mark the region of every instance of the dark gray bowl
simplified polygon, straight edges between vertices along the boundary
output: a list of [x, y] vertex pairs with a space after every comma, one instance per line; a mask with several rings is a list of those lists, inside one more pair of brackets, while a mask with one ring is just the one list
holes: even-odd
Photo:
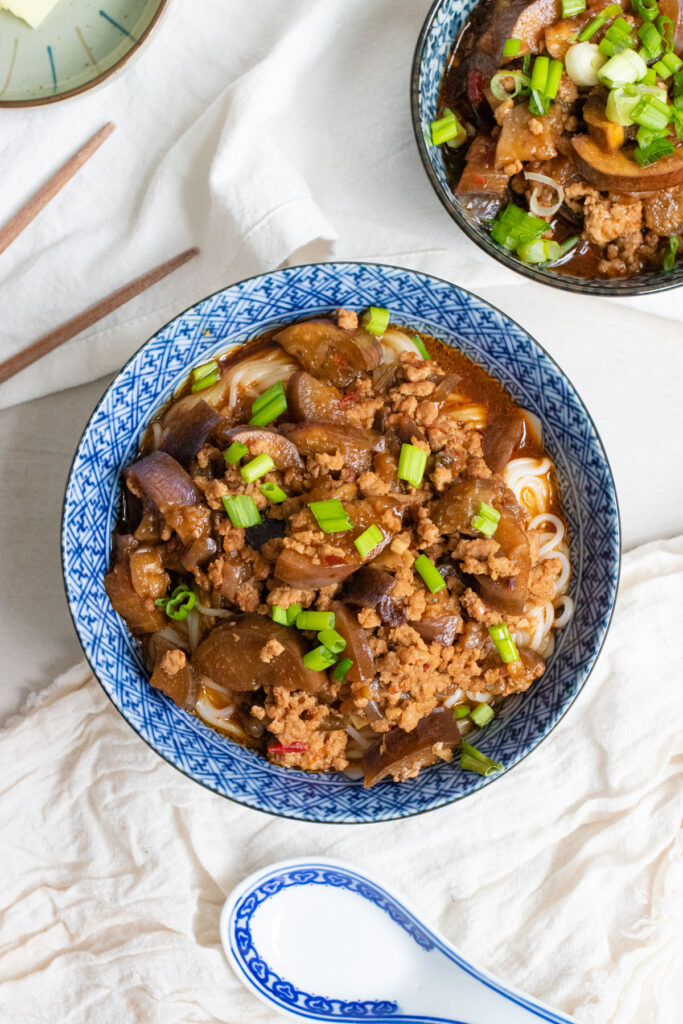
[[428, 14], [418, 39], [413, 62], [411, 89], [413, 125], [421, 159], [437, 195], [452, 218], [474, 243], [503, 265], [531, 280], [571, 292], [619, 297], [634, 296], [668, 290], [683, 284], [683, 261], [679, 260], [673, 272], [655, 271], [628, 278], [593, 280], [539, 268], [523, 263], [513, 255], [495, 244], [485, 229], [470, 222], [453, 194], [447, 181], [441, 148], [430, 145], [430, 123], [435, 118], [442, 75], [453, 43], [478, 0], [436, 0]]

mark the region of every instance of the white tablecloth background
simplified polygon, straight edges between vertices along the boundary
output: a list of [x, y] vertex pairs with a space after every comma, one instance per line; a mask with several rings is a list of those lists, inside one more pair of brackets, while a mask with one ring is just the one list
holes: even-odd
[[2, 869], [0, 936], [0, 1020], [5, 1024], [276, 1024], [278, 1019], [246, 992], [224, 961], [218, 940], [218, 917], [224, 896], [248, 873], [279, 858], [322, 854], [348, 860], [387, 880], [477, 963], [587, 1024], [679, 1024], [683, 957], [680, 941], [683, 862], [680, 855], [682, 690], [677, 622], [683, 620], [683, 539], [645, 545], [626, 556], [618, 609], [605, 651], [577, 702], [549, 739], [511, 773], [465, 801], [418, 818], [370, 826], [325, 826], [281, 820], [233, 805], [186, 779], [151, 751], [115, 711], [83, 664], [59, 679], [0, 734], [0, 862]]
[[[506, 778], [472, 800], [417, 820], [365, 828], [321, 827], [278, 821], [232, 806], [185, 780], [148, 751], [114, 712], [82, 666], [56, 682], [0, 737], [0, 817], [5, 915], [0, 927], [0, 1020], [5, 1024], [77, 1024], [270, 1021], [230, 975], [217, 948], [217, 913], [224, 894], [247, 872], [278, 857], [311, 853], [341, 856], [386, 877], [475, 960], [589, 1024], [678, 1024], [674, 980], [683, 970], [675, 933], [680, 911], [680, 862], [674, 850], [681, 810], [676, 744], [681, 708], [681, 676], [675, 624], [683, 613], [683, 541], [650, 545], [629, 554], [620, 612], [606, 651], [576, 708], [544, 747]], [[632, 537], [680, 531], [683, 478], [674, 472], [683, 422], [681, 333], [683, 292], [624, 302], [570, 296], [529, 284], [483, 256], [450, 222], [428, 185], [413, 142], [408, 96], [408, 68], [429, 0], [172, 0], [166, 17], [137, 60], [106, 87], [54, 107], [0, 112], [1, 224], [62, 160], [108, 119], [119, 127], [101, 151], [0, 260], [1, 359], [123, 283], [193, 243], [202, 247], [201, 258], [0, 389], [0, 408], [111, 373], [160, 325], [193, 302], [229, 282], [287, 263], [326, 258], [383, 260], [433, 272], [476, 291], [528, 325], [567, 369], [582, 375], [628, 495]], [[35, 512], [41, 475], [24, 479], [22, 467], [51, 448], [28, 414], [7, 449], [12, 515], [24, 508], [41, 535], [47, 525]], [[14, 528], [6, 530], [3, 553], [16, 573], [0, 596], [3, 627], [37, 611], [29, 574], [44, 578], [42, 562], [17, 557]], [[637, 488], [632, 474], [647, 462], [650, 476]], [[658, 424], [659, 440], [648, 439], [647, 424]]]

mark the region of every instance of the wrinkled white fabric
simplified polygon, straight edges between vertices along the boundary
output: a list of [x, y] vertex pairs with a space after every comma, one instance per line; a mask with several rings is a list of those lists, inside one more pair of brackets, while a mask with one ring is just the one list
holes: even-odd
[[[0, 291], [3, 301], [0, 361], [144, 271], [191, 245], [201, 246], [201, 257], [0, 388], [0, 408], [113, 372], [156, 330], [187, 306], [231, 282], [285, 264], [333, 257], [404, 263], [446, 277], [501, 305], [515, 316], [546, 325], [558, 350], [571, 351], [585, 326], [610, 348], [612, 365], [622, 358], [629, 338], [624, 307], [648, 313], [647, 332], [669, 338], [683, 319], [683, 290], [625, 301], [562, 296], [554, 290], [527, 282], [483, 254], [450, 220], [432, 191], [417, 154], [410, 114], [409, 83], [413, 49], [431, 0], [340, 0], [171, 0], [167, 13], [135, 60], [104, 86], [62, 103], [30, 109], [0, 110], [1, 225], [54, 169], [105, 121], [114, 120], [119, 128], [95, 157], [0, 259]], [[556, 317], [560, 299], [567, 315]]]
[[574, 1015], [583, 1024], [678, 1024], [683, 960], [680, 944], [682, 864], [680, 855], [682, 683], [677, 623], [683, 620], [683, 537], [638, 548], [626, 556], [616, 616], [604, 651], [581, 696], [551, 737], [511, 773], [468, 800], [415, 819], [368, 826], [325, 826], [281, 820], [231, 804], [185, 778], [148, 749], [113, 708], [83, 664], [58, 679], [0, 734], [0, 862], [2, 869], [0, 939], [0, 1020], [5, 1024], [214, 1024], [274, 1024], [277, 1020], [241, 986], [224, 961], [218, 939], [218, 915], [225, 896], [240, 879], [258, 867], [284, 857], [322, 854], [346, 859], [388, 881], [475, 961], [522, 989]]

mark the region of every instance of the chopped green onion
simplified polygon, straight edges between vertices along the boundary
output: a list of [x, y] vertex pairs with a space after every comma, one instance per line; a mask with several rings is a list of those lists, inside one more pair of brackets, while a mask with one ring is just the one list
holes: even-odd
[[674, 94], [677, 95], [683, 93], [683, 71], [680, 71], [675, 74], [673, 87], [674, 89]]
[[216, 383], [220, 377], [220, 373], [217, 361], [211, 361], [193, 369], [192, 374], [192, 387], [191, 389], [193, 393], [206, 389]]
[[[528, 76], [525, 72], [503, 70], [496, 73], [491, 79], [489, 85], [494, 98], [502, 102], [515, 97], [521, 94], [529, 88], [530, 80]], [[508, 92], [505, 83], [510, 80], [513, 82], [513, 90]]]
[[668, 67], [663, 58], [663, 59], [657, 61], [652, 67], [653, 69], [659, 77], [665, 80], [669, 78], [672, 73], [672, 69]]
[[303, 657], [303, 661], [307, 668], [316, 671], [323, 671], [335, 664], [337, 660], [336, 656], [325, 647], [321, 645], [313, 650], [306, 653]]
[[[521, 39], [517, 38], [507, 38], [504, 44], [503, 51], [503, 58], [514, 58], [519, 55], [521, 48]], [[570, 0], [570, 2], [585, 2], [585, 0]]]
[[660, 138], [654, 140], [649, 146], [636, 148], [633, 153], [633, 157], [640, 166], [648, 166], [660, 159], [672, 155], [675, 150], [674, 146], [667, 138]]
[[273, 621], [286, 626], [292, 626], [295, 622], [302, 609], [300, 604], [293, 604], [285, 608], [276, 605], [272, 606], [271, 612]]
[[422, 579], [431, 593], [436, 593], [446, 587], [446, 583], [443, 577], [434, 564], [426, 555], [422, 554], [415, 560], [414, 568]]
[[274, 467], [274, 463], [271, 457], [265, 453], [262, 453], [240, 468], [240, 473], [244, 481], [248, 484], [253, 482], [260, 477], [271, 471]]
[[609, 58], [615, 55], [615, 53], [620, 52], [616, 45], [609, 40], [605, 38], [598, 45], [598, 51], [603, 57]]
[[332, 673], [335, 680], [339, 682], [343, 682], [349, 670], [353, 664], [353, 660], [346, 658], [339, 660]]
[[634, 122], [649, 130], [658, 132], [663, 130], [669, 122], [670, 116], [670, 109], [667, 104], [651, 96], [643, 96], [632, 110], [632, 117]]
[[171, 596], [159, 599], [155, 603], [156, 605], [163, 608], [167, 616], [173, 620], [178, 621], [183, 621], [187, 619], [189, 611], [193, 609], [197, 600], [196, 594], [186, 585], [181, 585], [174, 590]]
[[531, 65], [531, 54], [528, 53], [523, 56], [522, 69], [523, 74], [528, 75]]
[[633, 12], [641, 17], [645, 21], [653, 22], [659, 15], [659, 9], [657, 0], [632, 0], [631, 5]]
[[577, 38], [580, 43], [588, 40], [610, 19], [621, 14], [621, 8], [619, 4], [614, 3], [603, 9], [579, 34]]
[[529, 109], [531, 113], [537, 116], [545, 116], [549, 113], [550, 99], [546, 94], [537, 91], [533, 91], [529, 99]]
[[399, 479], [404, 480], [417, 489], [422, 481], [426, 465], [428, 453], [424, 450], [411, 444], [404, 443], [401, 448], [397, 474]]
[[520, 245], [535, 239], [548, 230], [548, 225], [546, 221], [540, 218], [532, 216], [513, 203], [509, 203], [497, 217], [491, 231], [491, 236], [494, 241], [505, 248], [515, 251]]
[[550, 62], [545, 91], [545, 95], [552, 100], [556, 98], [563, 70], [563, 65], [561, 61], [552, 59]]
[[286, 500], [287, 495], [277, 484], [267, 481], [259, 485], [259, 490], [271, 503], [278, 504]]
[[597, 72], [598, 78], [600, 82], [610, 88], [621, 86], [638, 81], [647, 73], [647, 66], [642, 57], [635, 50], [627, 49], [611, 57]]
[[425, 361], [430, 361], [431, 357], [428, 352], [423, 340], [419, 335], [415, 334], [412, 339], [414, 343], [420, 354]]
[[485, 777], [489, 777], [504, 769], [504, 765], [499, 762], [495, 762], [482, 753], [478, 749], [467, 743], [463, 743], [461, 751], [461, 756], [460, 765], [461, 769], [475, 772]]
[[641, 78], [640, 83], [642, 85], [650, 86], [654, 87], [656, 84], [656, 73], [653, 68], [648, 68], [647, 73]]
[[375, 524], [371, 524], [361, 535], [354, 540], [354, 545], [362, 558], [364, 558], [379, 544], [384, 540], [384, 535], [379, 527]]
[[361, 322], [364, 329], [380, 338], [385, 332], [389, 323], [389, 309], [378, 307], [370, 307], [362, 317]]
[[342, 532], [352, 529], [352, 525], [340, 499], [329, 499], [323, 501], [311, 502], [309, 506], [321, 530], [326, 533]]
[[662, 37], [655, 26], [650, 22], [644, 22], [638, 30], [638, 36], [652, 59], [658, 57], [662, 51]]
[[526, 243], [518, 247], [517, 254], [524, 262], [532, 264], [544, 263], [550, 261], [555, 261], [561, 254], [560, 245], [553, 240], [539, 239]]
[[667, 249], [663, 263], [663, 270], [668, 273], [674, 270], [679, 244], [679, 238], [676, 236], [669, 236], [667, 243]]
[[656, 18], [656, 25], [663, 42], [665, 51], [672, 52], [674, 44], [674, 28], [673, 21], [667, 16], [661, 15]]
[[562, 18], [565, 19], [574, 17], [586, 10], [586, 0], [562, 0]]
[[240, 442], [233, 442], [224, 453], [224, 460], [230, 465], [235, 465], [248, 453], [248, 449], [246, 445]]
[[519, 660], [519, 654], [515, 645], [510, 635], [508, 627], [505, 622], [488, 628], [489, 634], [493, 640], [502, 661], [506, 664]]
[[287, 403], [284, 388], [284, 383], [280, 381], [270, 387], [252, 403], [250, 425], [265, 426], [284, 413], [287, 408]]
[[471, 709], [468, 704], [460, 704], [455, 707], [454, 712], [454, 717], [457, 719], [462, 719], [468, 717]]
[[494, 716], [494, 712], [488, 703], [482, 702], [473, 709], [470, 715], [471, 720], [480, 728], [486, 725]]
[[530, 85], [532, 91], [545, 92], [550, 62], [548, 57], [544, 56], [537, 56], [534, 62], [532, 70]]
[[500, 513], [491, 506], [484, 502], [480, 502], [477, 512], [471, 519], [471, 527], [488, 536], [493, 536], [496, 531], [500, 517]]
[[564, 241], [564, 242], [560, 244], [560, 255], [556, 258], [560, 258], [568, 253], [580, 240], [579, 236], [571, 236]]
[[334, 629], [330, 628], [320, 630], [317, 634], [317, 639], [329, 650], [334, 654], [339, 654], [344, 650], [347, 644], [346, 640]]
[[[455, 115], [450, 109], [446, 108], [440, 118], [431, 122], [430, 128], [432, 145], [436, 146], [446, 143], [461, 137], [463, 142], [466, 140], [467, 136], [464, 128]], [[381, 330], [380, 334], [385, 332]]]
[[672, 73], [677, 72], [683, 67], [683, 61], [674, 52], [668, 52], [662, 58], [662, 62]]
[[258, 509], [253, 498], [245, 495], [229, 496], [225, 495], [222, 498], [223, 505], [234, 527], [243, 528], [261, 524], [262, 520]]
[[308, 610], [299, 612], [296, 618], [296, 628], [300, 630], [311, 630], [315, 631], [333, 628], [335, 623], [335, 614], [331, 612], [321, 612]]

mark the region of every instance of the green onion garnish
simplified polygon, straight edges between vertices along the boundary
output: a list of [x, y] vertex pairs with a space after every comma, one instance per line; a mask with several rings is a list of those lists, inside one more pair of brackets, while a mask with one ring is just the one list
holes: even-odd
[[217, 361], [210, 361], [193, 369], [192, 374], [192, 392], [194, 393], [210, 387], [218, 381], [220, 377], [220, 373]]
[[531, 54], [526, 54], [523, 56], [522, 71], [524, 75], [528, 75], [530, 69], [531, 63]]
[[541, 93], [545, 93], [550, 61], [548, 57], [544, 56], [538, 56], [534, 61], [531, 76], [530, 86], [532, 91], [537, 91]]
[[668, 52], [662, 58], [661, 63], [663, 63], [671, 73], [677, 73], [683, 66], [683, 60], [674, 53], [672, 52]]
[[489, 634], [492, 638], [503, 663], [508, 664], [517, 661], [520, 657], [517, 649], [510, 635], [508, 627], [504, 622], [494, 626], [490, 626], [488, 629]]
[[224, 453], [224, 458], [227, 464], [231, 465], [235, 465], [248, 453], [248, 449], [246, 445], [240, 442], [233, 442]]
[[487, 724], [494, 716], [494, 712], [488, 703], [482, 702], [477, 705], [471, 712], [470, 717], [473, 722], [480, 728]]
[[436, 593], [443, 589], [446, 585], [445, 580], [432, 561], [426, 555], [422, 554], [415, 560], [414, 568], [427, 586], [431, 593]]
[[[494, 97], [502, 102], [522, 94], [528, 92], [530, 81], [526, 73], [518, 71], [510, 70], [506, 69], [496, 73], [490, 80], [489, 86]], [[511, 92], [508, 88], [510, 79], [514, 85]]]
[[174, 590], [170, 597], [161, 598], [155, 601], [156, 605], [164, 609], [167, 616], [173, 620], [178, 621], [183, 621], [187, 619], [189, 611], [193, 609], [197, 600], [196, 594], [186, 585], [181, 585]]
[[669, 236], [667, 243], [667, 249], [663, 263], [663, 268], [665, 272], [670, 272], [675, 268], [676, 256], [679, 245], [679, 238], [676, 236]]
[[534, 240], [548, 230], [548, 223], [543, 219], [530, 215], [513, 203], [509, 203], [501, 213], [497, 216], [491, 231], [491, 236], [494, 241], [505, 248], [515, 250], [522, 244]]
[[471, 710], [469, 704], [460, 704], [455, 707], [454, 712], [454, 717], [457, 719], [462, 719], [467, 718]]
[[670, 115], [670, 107], [653, 96], [643, 96], [632, 110], [631, 115], [634, 122], [651, 131], [659, 132], [666, 128]]
[[322, 645], [306, 653], [303, 657], [303, 661], [307, 668], [316, 671], [323, 671], [335, 664], [337, 657]]
[[561, 246], [555, 240], [541, 239], [537, 239], [533, 241], [525, 243], [519, 246], [516, 252], [517, 256], [524, 262], [534, 264], [553, 262], [559, 258], [562, 254]]
[[457, 148], [466, 141], [467, 137], [466, 131], [451, 109], [446, 108], [440, 118], [431, 122], [430, 127], [431, 141], [432, 145], [437, 146], [445, 143]]
[[638, 36], [648, 52], [649, 56], [653, 59], [659, 56], [662, 51], [662, 37], [654, 25], [650, 22], [644, 22], [638, 30]]
[[586, 0], [562, 0], [562, 19], [570, 18], [582, 13], [586, 10]]
[[529, 109], [531, 113], [537, 116], [545, 116], [549, 113], [550, 99], [546, 94], [534, 90], [531, 94], [529, 101]]
[[404, 480], [417, 489], [422, 481], [426, 465], [428, 453], [424, 450], [413, 445], [404, 443], [401, 448], [397, 474], [399, 479]]
[[249, 423], [256, 426], [265, 426], [284, 413], [287, 408], [287, 403], [284, 388], [284, 383], [280, 381], [270, 387], [253, 402], [251, 410], [252, 416]]
[[381, 530], [376, 524], [372, 524], [358, 537], [354, 541], [354, 545], [362, 558], [364, 558], [379, 544], [383, 541], [384, 535]]
[[245, 495], [227, 496], [222, 496], [222, 502], [227, 513], [234, 527], [247, 528], [251, 526], [261, 524], [262, 520], [258, 509], [253, 498]]
[[276, 605], [272, 606], [271, 612], [273, 621], [286, 626], [292, 626], [296, 620], [302, 609], [300, 604], [293, 604], [285, 608]]
[[[503, 51], [503, 58], [514, 58], [518, 56], [521, 49], [521, 39], [517, 38], [507, 38], [504, 44]], [[570, 2], [583, 2], [585, 5], [585, 0], [570, 0]]]
[[321, 629], [317, 634], [317, 639], [330, 651], [334, 654], [339, 654], [344, 650], [347, 644], [346, 640], [335, 630], [331, 628]]
[[243, 479], [247, 483], [251, 483], [274, 468], [274, 463], [271, 457], [265, 453], [262, 453], [240, 468], [240, 473]]
[[353, 660], [346, 658], [339, 660], [332, 673], [335, 680], [339, 682], [343, 682], [349, 670], [353, 664]]
[[631, 5], [633, 12], [639, 15], [645, 21], [655, 21], [659, 14], [659, 9], [657, 0], [632, 0]]
[[649, 86], [656, 86], [656, 73], [654, 68], [648, 68], [647, 72], [641, 79], [639, 84]]
[[648, 166], [660, 159], [672, 155], [676, 149], [667, 138], [660, 138], [654, 140], [649, 146], [636, 148], [633, 153], [634, 159], [642, 166]]
[[668, 52], [672, 52], [674, 44], [674, 28], [673, 21], [667, 16], [661, 15], [656, 18], [656, 25], [663, 41], [664, 49]]
[[316, 631], [328, 629], [333, 629], [335, 622], [335, 614], [331, 612], [325, 612], [308, 610], [299, 612], [296, 618], [296, 628], [300, 630], [309, 630]]
[[374, 307], [370, 307], [361, 318], [361, 323], [365, 330], [379, 337], [381, 337], [385, 332], [389, 323], [389, 312], [387, 308]]
[[431, 360], [431, 356], [430, 356], [424, 343], [422, 339], [419, 335], [415, 334], [412, 339], [415, 345], [423, 359], [427, 361]]
[[621, 6], [616, 3], [609, 5], [600, 12], [579, 34], [577, 38], [579, 43], [588, 40], [610, 19], [621, 14]]
[[271, 502], [277, 504], [286, 501], [287, 495], [277, 484], [267, 481], [259, 485], [259, 489], [264, 496]]
[[563, 65], [561, 61], [552, 59], [550, 62], [545, 91], [545, 95], [552, 100], [556, 98], [563, 70]]
[[478, 749], [467, 743], [462, 743], [460, 765], [461, 769], [475, 772], [483, 776], [489, 777], [504, 769], [504, 765], [499, 762], [495, 762], [482, 753]]
[[351, 529], [352, 525], [340, 499], [329, 499], [324, 501], [312, 502], [309, 506], [321, 530], [326, 533], [342, 532]]
[[500, 519], [500, 513], [487, 503], [481, 501], [477, 512], [473, 517], [471, 521], [471, 527], [488, 536], [494, 536]]
[[610, 88], [618, 87], [637, 82], [647, 73], [647, 65], [640, 54], [630, 48], [611, 57], [597, 72], [600, 82]]

